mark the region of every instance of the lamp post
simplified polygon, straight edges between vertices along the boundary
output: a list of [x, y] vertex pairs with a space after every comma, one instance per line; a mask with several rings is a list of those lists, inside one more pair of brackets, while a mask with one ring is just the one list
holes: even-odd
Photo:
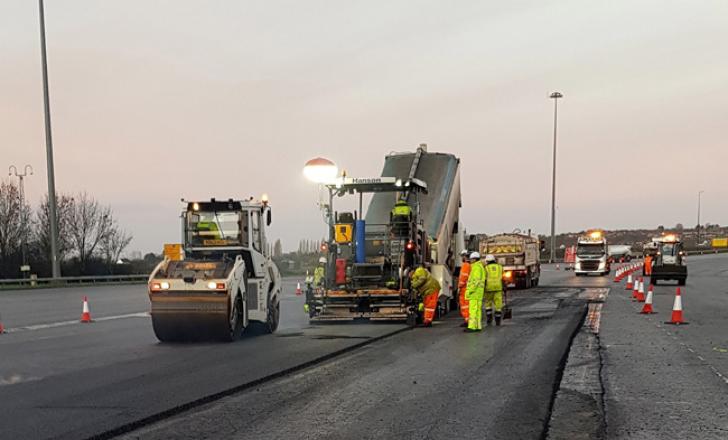
[[50, 110], [48, 77], [46, 44], [44, 10], [44, 4], [43, 0], [39, 0], [39, 10], [40, 32], [42, 73], [44, 98], [44, 110], [47, 168], [48, 190], [49, 217], [50, 229], [50, 260], [52, 271], [52, 278], [58, 278], [61, 276], [60, 267], [60, 262], [58, 258], [58, 233], [57, 210], [54, 169]]
[[552, 189], [551, 224], [551, 241], [549, 262], [553, 264], [555, 253], [555, 208], [556, 186], [556, 158], [557, 136], [557, 111], [558, 99], [564, 96], [559, 92], [553, 92], [549, 97], [554, 100], [554, 116], [553, 139], [553, 153], [552, 176]]
[[701, 225], [700, 221], [701, 211], [701, 195], [706, 191], [702, 190], [701, 189], [698, 193], [698, 207], [697, 211], [696, 242], [696, 246], [700, 246], [700, 231]]
[[29, 175], [33, 175], [33, 168], [29, 165], [25, 165], [22, 173], [19, 173], [17, 167], [12, 164], [9, 168], [9, 176], [15, 175], [19, 180], [19, 206], [23, 231], [21, 238], [21, 254], [22, 266], [26, 266], [27, 264], [27, 219], [25, 215], [24, 184], [24, 178]]

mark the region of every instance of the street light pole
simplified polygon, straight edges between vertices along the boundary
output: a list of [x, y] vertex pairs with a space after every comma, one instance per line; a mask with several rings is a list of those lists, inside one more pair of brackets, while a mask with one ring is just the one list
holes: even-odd
[[553, 264], [555, 253], [555, 208], [556, 186], [556, 158], [557, 136], [557, 109], [558, 99], [564, 96], [559, 92], [553, 92], [550, 96], [550, 98], [554, 99], [554, 116], [553, 139], [553, 153], [552, 176], [552, 195], [551, 218], [551, 240], [549, 262]]
[[700, 242], [700, 231], [701, 225], [700, 221], [701, 211], [701, 195], [706, 191], [702, 190], [701, 189], [698, 193], [698, 204], [697, 217], [696, 236], [697, 234], [696, 241], [696, 246], [699, 246]]
[[41, 45], [42, 76], [43, 82], [45, 131], [47, 160], [48, 197], [49, 211], [50, 235], [51, 246], [50, 253], [50, 260], [52, 271], [52, 277], [57, 278], [61, 277], [60, 262], [58, 258], [58, 229], [57, 210], [53, 156], [49, 94], [46, 43], [44, 12], [44, 4], [43, 0], [39, 0], [40, 39]]
[[15, 175], [19, 180], [19, 206], [23, 231], [21, 238], [21, 257], [23, 266], [27, 265], [27, 238], [26, 234], [27, 230], [27, 219], [25, 215], [24, 180], [25, 177], [29, 175], [33, 175], [33, 168], [29, 165], [25, 165], [22, 173], [19, 173], [17, 168], [12, 164], [9, 168], [9, 176]]

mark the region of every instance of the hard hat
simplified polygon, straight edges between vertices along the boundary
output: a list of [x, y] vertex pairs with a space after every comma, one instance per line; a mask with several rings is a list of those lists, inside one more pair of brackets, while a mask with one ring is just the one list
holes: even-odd
[[472, 259], [477, 260], [481, 258], [481, 257], [479, 252], [472, 252], [470, 255], [470, 259]]
[[469, 251], [467, 250], [462, 250], [460, 254], [462, 256], [467, 256], [469, 255]]
[[327, 261], [326, 257], [323, 257], [319, 258], [319, 263], [327, 263]]
[[486, 255], [485, 260], [487, 262], [495, 262], [496, 260], [495, 256], [491, 254], [487, 254], [489, 255]]

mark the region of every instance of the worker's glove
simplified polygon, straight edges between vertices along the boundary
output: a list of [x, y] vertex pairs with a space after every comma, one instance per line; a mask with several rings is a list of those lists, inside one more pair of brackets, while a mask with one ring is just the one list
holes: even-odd
[[309, 313], [309, 306], [308, 304], [304, 304], [304, 309], [305, 313]]
[[424, 308], [424, 303], [420, 302], [418, 307], [418, 311], [421, 312], [423, 312], [425, 307]]

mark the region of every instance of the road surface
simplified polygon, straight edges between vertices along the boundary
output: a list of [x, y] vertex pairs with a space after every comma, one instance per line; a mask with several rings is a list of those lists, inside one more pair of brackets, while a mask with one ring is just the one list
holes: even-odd
[[[273, 335], [251, 335], [233, 344], [160, 344], [151, 330], [145, 286], [110, 286], [0, 292], [0, 314], [9, 333], [0, 335], [0, 439], [81, 438], [123, 436], [130, 438], [422, 438], [468, 438], [488, 431], [488, 438], [541, 438], [547, 430], [554, 396], [573, 333], [578, 329], [586, 309], [586, 293], [616, 286], [609, 277], [577, 278], [572, 273], [544, 266], [542, 287], [513, 294], [514, 320], [480, 334], [463, 334], [457, 326], [460, 320], [452, 313], [431, 329], [409, 330], [398, 324], [361, 324], [309, 325], [302, 308], [303, 299], [294, 295], [296, 279], [286, 280], [280, 331]], [[709, 362], [727, 375], [726, 354], [712, 350], [712, 345], [728, 346], [719, 316], [728, 309], [724, 284], [728, 259], [722, 256], [692, 257], [684, 304], [691, 326], [679, 332], [686, 343], [712, 353]], [[83, 296], [88, 295], [95, 324], [78, 324]], [[660, 287], [654, 304], [659, 311], [670, 310], [670, 287]], [[609, 318], [616, 322], [634, 318], [618, 310]], [[615, 436], [621, 408], [613, 404]]]

